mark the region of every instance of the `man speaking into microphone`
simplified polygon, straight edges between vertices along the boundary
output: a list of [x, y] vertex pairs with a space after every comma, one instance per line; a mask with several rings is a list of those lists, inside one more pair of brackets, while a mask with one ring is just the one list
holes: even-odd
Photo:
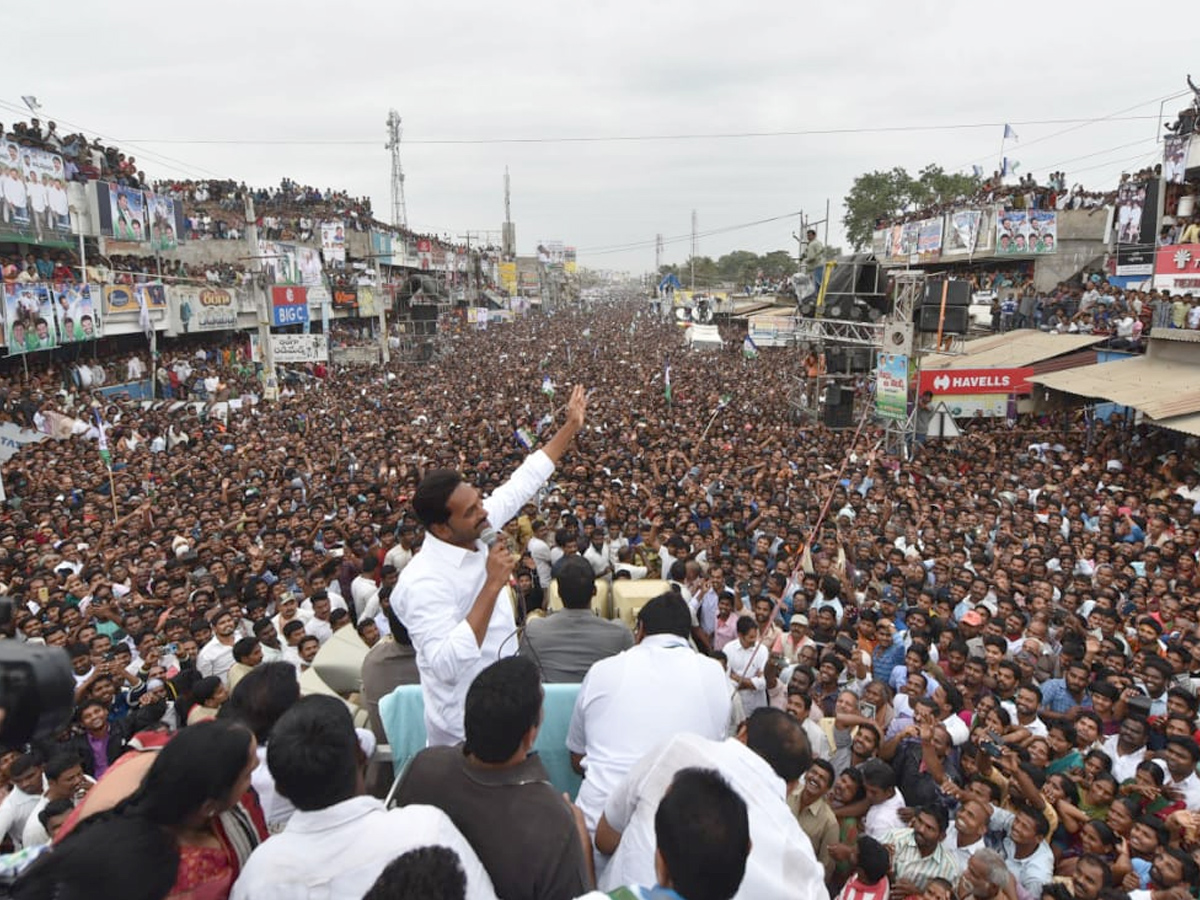
[[512, 637], [517, 627], [508, 599], [498, 601], [514, 567], [514, 557], [496, 533], [538, 492], [585, 421], [587, 400], [583, 387], [575, 386], [566, 407], [566, 421], [543, 448], [531, 454], [502, 486], [486, 499], [455, 470], [438, 468], [427, 473], [415, 491], [412, 508], [427, 532], [421, 549], [403, 571], [390, 601], [413, 641], [422, 687], [428, 745], [455, 745], [464, 739], [463, 718], [465, 698], [474, 676], [502, 655], [515, 655], [519, 643]]

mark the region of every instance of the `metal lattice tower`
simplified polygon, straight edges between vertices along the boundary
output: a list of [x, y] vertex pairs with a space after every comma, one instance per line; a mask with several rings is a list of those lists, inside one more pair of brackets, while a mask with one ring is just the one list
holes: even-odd
[[400, 149], [402, 135], [401, 118], [396, 109], [390, 109], [387, 120], [388, 142], [385, 146], [391, 153], [391, 180], [392, 224], [397, 227], [407, 227], [407, 217], [404, 184], [405, 178], [401, 164]]

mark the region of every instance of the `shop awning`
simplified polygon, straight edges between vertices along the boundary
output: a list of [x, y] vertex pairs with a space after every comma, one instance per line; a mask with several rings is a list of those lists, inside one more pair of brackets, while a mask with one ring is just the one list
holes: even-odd
[[1107, 340], [1109, 335], [1077, 335], [1048, 333], [1033, 329], [1021, 329], [1003, 334], [972, 340], [965, 343], [963, 354], [954, 356], [927, 355], [922, 362], [922, 369], [967, 369], [1031, 367], [1040, 362], [1065, 354], [1073, 353]]
[[1163, 420], [1189, 418], [1200, 412], [1200, 366], [1142, 356], [1130, 359], [1080, 367], [1070, 370], [1034, 375], [1028, 380], [1046, 387], [1084, 397], [1102, 399], [1142, 411], [1159, 425], [1184, 430], [1193, 425], [1180, 421], [1174, 427]]

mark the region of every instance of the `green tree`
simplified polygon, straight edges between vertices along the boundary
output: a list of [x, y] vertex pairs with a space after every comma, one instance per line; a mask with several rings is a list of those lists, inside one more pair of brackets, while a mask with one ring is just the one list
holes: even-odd
[[980, 180], [972, 175], [947, 173], [939, 165], [931, 164], [922, 168], [915, 179], [903, 167], [896, 167], [888, 171], [876, 171], [863, 174], [856, 178], [844, 200], [846, 212], [843, 221], [848, 239], [853, 247], [860, 250], [869, 247], [876, 220], [894, 218], [908, 211], [972, 196], [979, 188]]

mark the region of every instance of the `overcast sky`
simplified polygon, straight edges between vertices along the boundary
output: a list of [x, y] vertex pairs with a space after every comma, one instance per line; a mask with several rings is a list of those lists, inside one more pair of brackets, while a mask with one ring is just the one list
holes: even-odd
[[[510, 168], [519, 251], [553, 238], [578, 247], [582, 265], [640, 272], [653, 268], [655, 234], [669, 237], [664, 262], [681, 262], [688, 256], [691, 209], [697, 209], [701, 233], [804, 210], [816, 220], [832, 202], [832, 243], [841, 243], [842, 200], [854, 177], [864, 171], [937, 162], [948, 169], [996, 168], [1003, 128], [610, 143], [422, 144], [418, 141], [792, 131], [1013, 122], [1020, 140], [1006, 149], [1026, 173], [1059, 170], [1090, 187], [1110, 189], [1121, 172], [1156, 160], [1159, 100], [1186, 89], [1189, 30], [1131, 16], [1129, 6], [1072, 0], [999, 6], [942, 2], [718, 3], [707, 0], [593, 0], [585, 5], [544, 2], [336, 3], [213, 0], [199, 14], [178, 5], [127, 0], [118, 7], [68, 0], [22, 8], [19, 40], [6, 42], [0, 103], [33, 94], [61, 129], [113, 137], [153, 177], [230, 177], [256, 186], [278, 184], [280, 177], [370, 195], [379, 218], [390, 218], [389, 155], [384, 148], [386, 112], [394, 106], [403, 118], [408, 224], [419, 231], [498, 231], [503, 218], [503, 171]], [[701, 238], [699, 253], [715, 257], [734, 249], [794, 251], [792, 219]], [[1081, 125], [1021, 123], [1052, 119], [1095, 119], [1115, 114], [1151, 118]], [[0, 122], [14, 121], [12, 109], [0, 107]], [[601, 252], [638, 241], [642, 247]], [[1187, 100], [1169, 101], [1170, 114]]]

